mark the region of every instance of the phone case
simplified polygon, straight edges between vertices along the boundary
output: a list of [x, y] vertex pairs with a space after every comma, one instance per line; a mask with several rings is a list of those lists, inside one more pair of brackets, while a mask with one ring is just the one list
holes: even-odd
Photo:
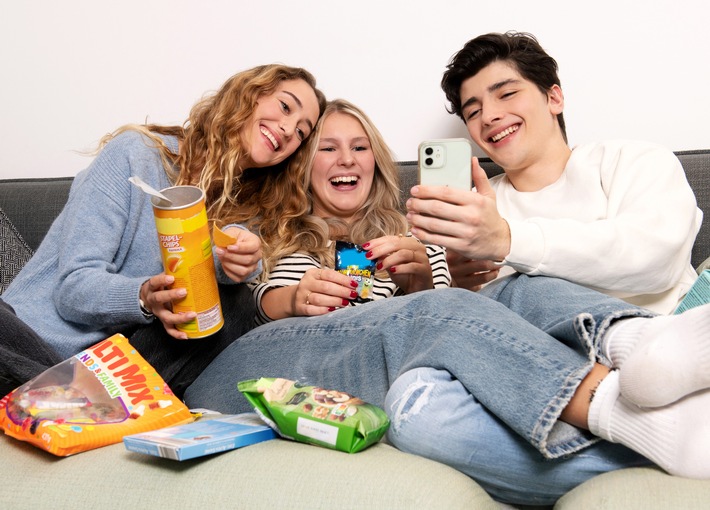
[[419, 182], [424, 185], [436, 185], [468, 190], [472, 189], [471, 171], [472, 146], [468, 140], [461, 138], [429, 140], [420, 143], [418, 152]]

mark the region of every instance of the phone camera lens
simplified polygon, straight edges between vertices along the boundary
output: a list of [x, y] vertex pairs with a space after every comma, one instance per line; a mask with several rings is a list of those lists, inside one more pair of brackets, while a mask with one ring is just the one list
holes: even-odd
[[425, 152], [426, 155], [431, 156], [433, 153], [433, 148], [429, 147], [427, 147], [424, 152]]
[[431, 166], [433, 163], [433, 159], [431, 158], [426, 158], [425, 160], [425, 164]]

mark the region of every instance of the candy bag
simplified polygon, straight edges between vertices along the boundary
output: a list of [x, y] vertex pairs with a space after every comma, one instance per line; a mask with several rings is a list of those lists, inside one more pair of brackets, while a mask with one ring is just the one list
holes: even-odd
[[335, 270], [349, 276], [358, 283], [357, 291], [358, 297], [355, 301], [362, 302], [372, 300], [371, 294], [374, 284], [374, 278], [376, 270], [376, 261], [367, 259], [366, 254], [368, 252], [359, 245], [353, 243], [342, 241], [336, 241], [335, 246]]
[[262, 378], [238, 383], [238, 388], [255, 408], [256, 413], [282, 437], [350, 453], [358, 452], [379, 441], [388, 429], [390, 421], [383, 410], [347, 393], [313, 386], [304, 386], [291, 380], [279, 378]]
[[65, 456], [119, 442], [126, 435], [194, 421], [190, 411], [171, 391], [157, 373], [130, 344], [124, 336], [117, 334], [45, 371], [0, 400], [0, 426], [7, 435], [28, 442], [57, 456]]

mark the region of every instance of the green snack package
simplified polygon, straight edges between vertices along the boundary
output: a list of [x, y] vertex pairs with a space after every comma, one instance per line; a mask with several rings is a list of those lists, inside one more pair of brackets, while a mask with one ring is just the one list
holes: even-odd
[[313, 386], [304, 386], [291, 380], [279, 378], [262, 378], [238, 382], [238, 388], [255, 408], [256, 413], [282, 437], [296, 441], [318, 445], [350, 453], [356, 453], [379, 441], [388, 429], [390, 421], [383, 410], [347, 393]]

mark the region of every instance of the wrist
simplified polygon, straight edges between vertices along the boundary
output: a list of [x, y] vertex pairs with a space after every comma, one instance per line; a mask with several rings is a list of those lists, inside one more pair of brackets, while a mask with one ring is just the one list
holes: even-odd
[[140, 310], [146, 320], [152, 320], [156, 317], [151, 310], [147, 306], [143, 298], [143, 287], [147, 284], [149, 280], [146, 280], [141, 286], [139, 290], [139, 304]]
[[500, 249], [498, 255], [495, 259], [495, 261], [500, 262], [504, 261], [510, 253], [511, 249], [512, 241], [512, 236], [510, 226], [507, 220], [503, 219], [503, 234], [501, 237], [500, 245]]

